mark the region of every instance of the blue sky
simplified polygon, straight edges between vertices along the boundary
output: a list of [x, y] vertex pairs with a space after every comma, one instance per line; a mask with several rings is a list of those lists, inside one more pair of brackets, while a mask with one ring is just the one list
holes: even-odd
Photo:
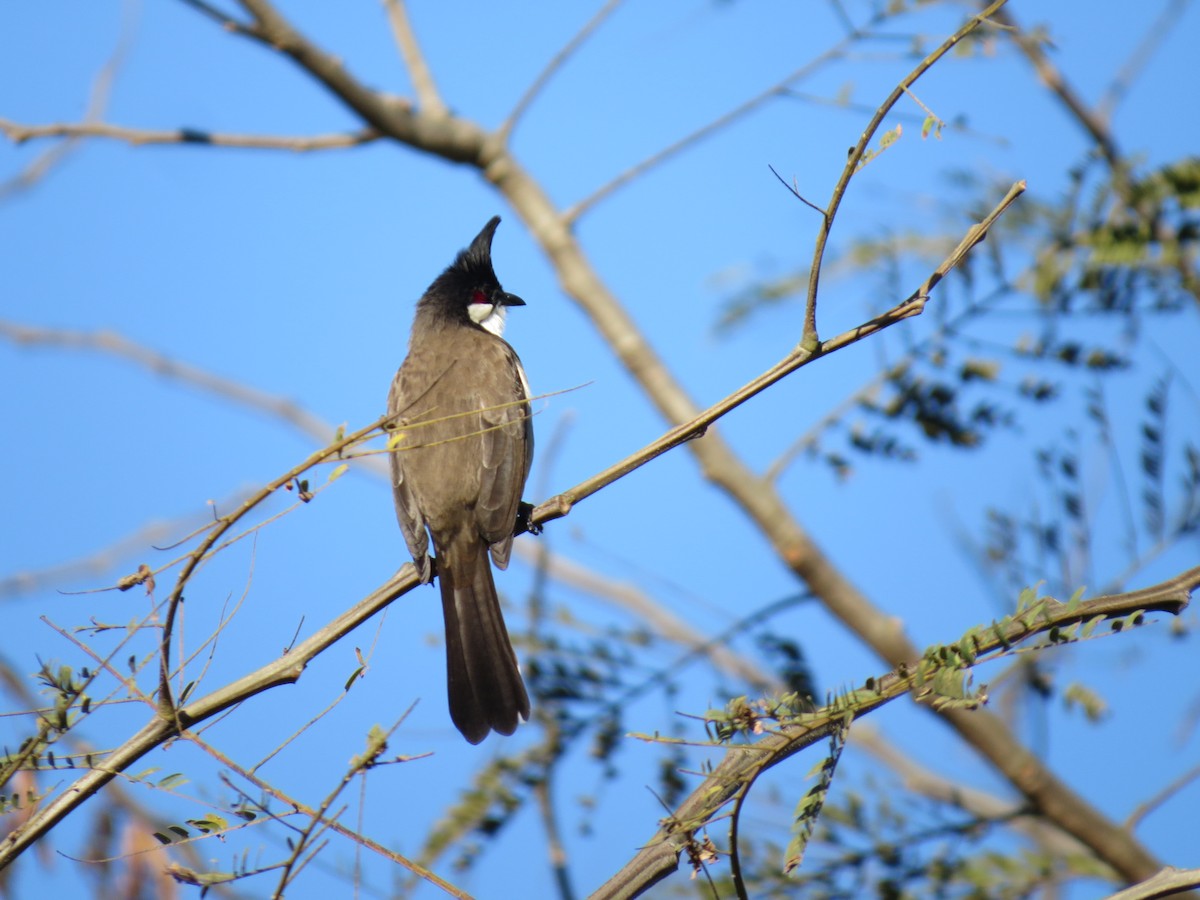
[[[492, 214], [505, 216], [492, 251], [502, 284], [529, 302], [511, 316], [507, 335], [522, 356], [535, 393], [587, 386], [544, 402], [536, 424], [540, 449], [562, 430], [559, 454], [537, 459], [530, 484], [563, 490], [657, 437], [665, 426], [568, 298], [517, 217], [474, 171], [383, 144], [317, 153], [125, 144], [88, 141], [39, 183], [0, 204], [1, 318], [26, 325], [116, 333], [174, 359], [299, 403], [326, 422], [357, 427], [380, 415], [419, 293]], [[807, 265], [817, 219], [778, 184], [768, 164], [817, 202], [825, 199], [867, 115], [797, 97], [779, 97], [593, 207], [576, 228], [585, 252], [699, 405], [716, 401], [782, 357], [800, 337], [801, 307], [780, 305], [725, 336], [714, 325], [734, 288]], [[48, 568], [102, 550], [151, 521], [186, 518], [287, 470], [313, 449], [313, 441], [261, 414], [106, 354], [16, 347], [1, 341], [7, 522], [0, 574]], [[556, 76], [514, 131], [514, 153], [563, 208], [811, 60], [839, 36], [828, 4], [674, 2], [624, 5]], [[791, 466], [780, 488], [817, 541], [921, 645], [944, 640], [1001, 612], [956, 542], [953, 523], [979, 534], [985, 507], [1035, 493], [1030, 444], [1057, 433], [1059, 411], [1025, 410], [1021, 428], [968, 455], [929, 447], [916, 467], [862, 460], [846, 484], [810, 460]], [[298, 685], [255, 700], [211, 735], [233, 756], [258, 759], [339, 694], [360, 649], [375, 647], [368, 676], [266, 773], [297, 792], [336, 779], [370, 727], [420, 702], [393, 742], [398, 752], [436, 755], [372, 774], [367, 831], [414, 853], [431, 821], [498, 745], [466, 748], [446, 717], [438, 605], [430, 589], [411, 594], [312, 665]], [[1030, 199], [1057, 199], [1087, 142], [1008, 47], [945, 61], [917, 85], [920, 102], [971, 130], [922, 141], [917, 123], [855, 180], [834, 233], [834, 257], [855, 238], [965, 227], [967, 196], [948, 184], [947, 170], [1030, 183]], [[710, 634], [798, 588], [763, 542], [678, 450], [584, 503], [544, 535], [553, 551], [651, 593], [666, 608]], [[204, 635], [227, 598], [246, 600], [206, 676], [210, 688], [247, 671], [369, 591], [407, 559], [384, 482], [358, 471], [208, 567], [188, 594], [189, 635]], [[179, 2], [127, 6], [133, 25], [103, 119], [133, 127], [302, 135], [348, 130], [354, 119], [286, 60], [224, 32]], [[1092, 730], [1056, 711], [1053, 726], [1032, 725], [1027, 740], [1117, 820], [1195, 761], [1196, 738], [1173, 730], [1190, 696], [1150, 685], [1195, 683], [1195, 652], [1169, 640], [1163, 623], [1133, 641], [1097, 641], [1061, 664], [1110, 697], [1114, 715]], [[413, 22], [448, 106], [493, 128], [593, 9], [548, 3], [519, 18], [501, 4], [413, 3]], [[11, 4], [1, 12], [0, 117], [31, 124], [79, 121], [94, 77], [122, 34], [118, 4]], [[581, 892], [594, 887], [648, 836], [661, 812], [648, 792], [657, 751], [632, 741], [618, 760], [630, 773], [618, 788], [578, 753], [560, 799]], [[822, 360], [725, 419], [719, 430], [752, 465], [762, 468], [902, 349], [899, 333]], [[38, 619], [43, 615], [67, 630], [93, 618], [122, 624], [146, 609], [137, 592], [67, 595], [169, 557], [146, 546], [104, 571], [4, 600], [4, 656], [21, 671], [33, 671], [36, 653], [81, 664], [74, 649]], [[1134, 84], [1112, 121], [1121, 144], [1148, 167], [1195, 151], [1200, 125], [1174, 98], [1189, 78], [1200, 15], [1187, 8]], [[1105, 16], [1091, 3], [1009, 4], [1026, 25], [1049, 14], [1054, 58], [1089, 101], [1098, 98], [1163, 6], [1145, 3]], [[962, 8], [936, 5], [888, 30], [900, 37], [864, 44], [796, 86], [799, 92], [874, 106], [913, 63], [900, 50], [931, 46], [956, 27]], [[406, 97], [410, 88], [379, 3], [286, 5], [295, 22], [366, 83]], [[824, 689], [855, 684], [882, 666], [811, 604], [779, 617], [777, 628], [801, 640]], [[519, 871], [542, 896], [549, 885], [536, 817], [527, 809], [462, 885], [486, 898]], [[823, 280], [820, 326], [826, 336], [859, 323], [893, 300], [885, 273], [833, 270]], [[955, 776], [1001, 789], [943, 729], [898, 706], [874, 719], [899, 744], [940, 762]], [[662, 728], [669, 708], [697, 712], [723, 700], [710, 676], [695, 668], [676, 697], [641, 700], [627, 711], [630, 730]], [[1186, 827], [1195, 789], [1148, 820], [1139, 835], [1173, 865], [1200, 865]], [[1195, 315], [1144, 326], [1146, 339], [1181, 366], [1195, 338]], [[557, 586], [552, 596], [592, 629], [630, 622], [594, 600]], [[1115, 389], [1128, 414], [1126, 452], [1134, 453], [1136, 397], [1162, 371], [1151, 362]], [[28, 166], [49, 144], [0, 145], [0, 182]], [[1176, 548], [1137, 576], [1138, 587], [1194, 563], [1196, 545]], [[1086, 473], [1099, 510], [1114, 502], [1102, 452], [1092, 447]], [[1114, 777], [1109, 760], [1136, 761], [1143, 739], [1163, 746], [1152, 771]], [[520, 607], [532, 585], [532, 567], [518, 560], [499, 586]], [[142, 710], [117, 713], [93, 739], [102, 746], [146, 717]], [[579, 835], [577, 794], [601, 794], [591, 839]], [[206, 763], [182, 744], [153, 762], [175, 771]], [[1185, 378], [1176, 382], [1184, 428], [1195, 430], [1197, 402]], [[920, 282], [926, 263], [899, 264], [905, 292]], [[326, 874], [314, 874], [293, 896], [327, 891]], [[1031, 327], [1016, 319], [995, 325], [998, 341]], [[803, 767], [778, 777], [785, 790], [803, 790]], [[179, 797], [177, 816], [195, 816], [195, 805]], [[225, 865], [229, 847], [201, 849]]]

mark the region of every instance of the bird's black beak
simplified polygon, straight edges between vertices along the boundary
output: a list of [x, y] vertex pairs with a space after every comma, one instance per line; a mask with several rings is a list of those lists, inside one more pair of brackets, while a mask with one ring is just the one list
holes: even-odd
[[500, 292], [497, 297], [498, 305], [505, 306], [521, 306], [526, 305], [525, 301], [520, 297], [510, 293], [504, 292]]

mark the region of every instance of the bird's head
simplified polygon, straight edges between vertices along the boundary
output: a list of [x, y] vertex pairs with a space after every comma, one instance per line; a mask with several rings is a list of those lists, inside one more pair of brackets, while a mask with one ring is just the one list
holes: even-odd
[[444, 321], [479, 326], [499, 337], [503, 332], [506, 307], [526, 305], [521, 298], [503, 290], [495, 274], [490, 255], [492, 239], [501, 218], [495, 215], [483, 228], [467, 248], [459, 252], [453, 263], [433, 282], [420, 302], [419, 308]]

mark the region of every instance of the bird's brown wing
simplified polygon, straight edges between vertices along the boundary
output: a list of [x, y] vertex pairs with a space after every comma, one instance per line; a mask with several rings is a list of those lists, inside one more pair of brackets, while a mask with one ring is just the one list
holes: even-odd
[[406, 476], [406, 471], [420, 463], [413, 451], [423, 446], [449, 437], [444, 433], [454, 422], [425, 424], [448, 414], [437, 409], [442, 393], [439, 389], [443, 377], [454, 364], [421, 359], [419, 351], [407, 358], [393, 380], [388, 399], [388, 414], [394, 417], [388, 445], [394, 448], [389, 457], [397, 519], [422, 582], [428, 583], [432, 575], [428, 551], [429, 542], [420, 496], [413, 479]]
[[498, 340], [494, 342], [494, 352], [503, 354], [503, 359], [496, 361], [496, 371], [506, 369], [511, 374], [495, 396], [480, 395], [483, 425], [481, 481], [476, 516], [480, 533], [489, 544], [493, 561], [501, 569], [506, 568], [511, 553], [512, 535], [522, 494], [531, 464], [533, 451], [533, 434], [527, 392], [517, 355], [506, 343]]

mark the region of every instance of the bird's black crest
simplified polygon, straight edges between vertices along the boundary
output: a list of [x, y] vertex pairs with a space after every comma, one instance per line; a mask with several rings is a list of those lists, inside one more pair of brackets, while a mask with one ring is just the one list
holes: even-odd
[[477, 274], [487, 273], [492, 280], [496, 280], [491, 260], [490, 251], [494, 234], [501, 220], [500, 216], [494, 216], [485, 225], [469, 246], [458, 254], [453, 265], [454, 268]]
[[443, 316], [456, 320], [466, 319], [466, 306], [471, 292], [478, 288], [490, 294], [494, 291], [500, 291], [501, 287], [493, 269], [490, 252], [494, 233], [501, 220], [499, 216], [493, 216], [469, 245], [458, 253], [453, 263], [444, 270], [428, 288], [420, 304], [439, 318]]
[[490, 254], [492, 241], [495, 231], [501, 220], [499, 216], [494, 216], [483, 228], [467, 248], [460, 251], [451, 265], [443, 274], [442, 278], [450, 279], [455, 285], [467, 288], [484, 285], [499, 287], [499, 282], [494, 271]]
[[500, 216], [493, 216], [467, 248], [459, 251], [454, 261], [430, 285], [418, 306], [438, 318], [447, 318], [460, 322], [467, 319], [467, 304], [469, 296], [477, 287], [488, 294], [502, 290], [496, 270], [492, 269], [492, 238], [500, 221]]

